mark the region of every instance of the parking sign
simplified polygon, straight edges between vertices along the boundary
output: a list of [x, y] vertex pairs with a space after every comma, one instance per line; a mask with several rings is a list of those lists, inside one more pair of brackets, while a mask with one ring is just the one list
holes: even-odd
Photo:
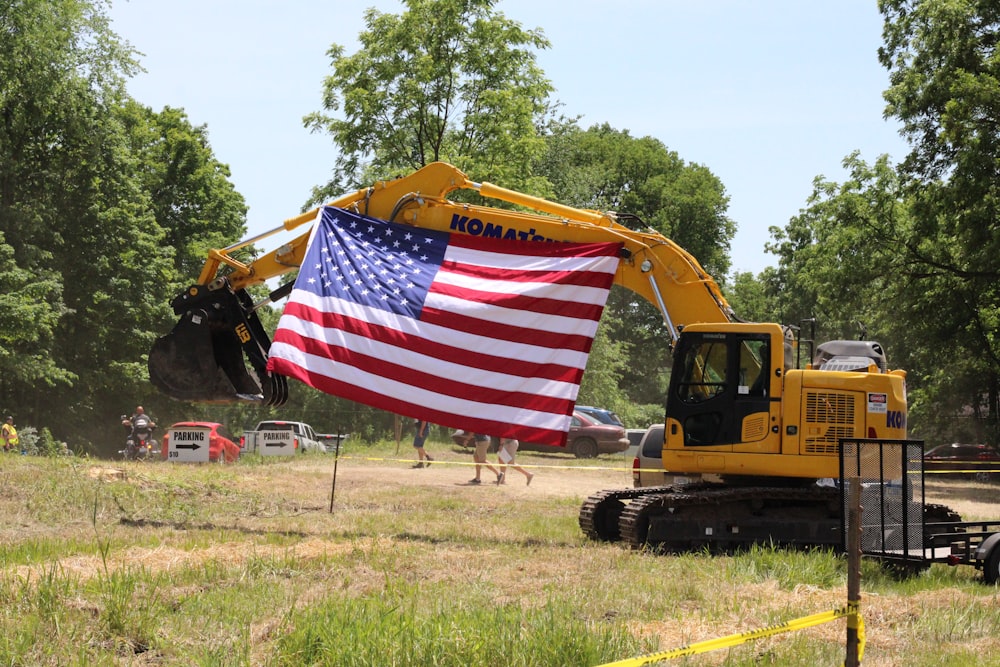
[[202, 427], [186, 427], [169, 430], [167, 460], [173, 462], [209, 462], [210, 429]]

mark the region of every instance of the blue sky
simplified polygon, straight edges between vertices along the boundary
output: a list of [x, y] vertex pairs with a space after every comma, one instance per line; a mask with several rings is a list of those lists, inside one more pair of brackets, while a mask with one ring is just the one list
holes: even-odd
[[[888, 73], [876, 61], [883, 25], [874, 0], [844, 0], [837, 2], [710, 0], [578, 0], [574, 1], [500, 0], [495, 7], [527, 28], [542, 28], [552, 47], [537, 56], [567, 115], [580, 115], [584, 126], [606, 122], [635, 136], [654, 136], [686, 161], [704, 165], [721, 179], [730, 197], [729, 215], [739, 226], [731, 251], [734, 270], [758, 272], [776, 261], [764, 251], [770, 225], [782, 227], [805, 206], [816, 176], [843, 181], [842, 159], [856, 149], [870, 163], [883, 153], [900, 162], [908, 149], [894, 120], [883, 120]], [[322, 79], [331, 72], [325, 51], [334, 42], [354, 53], [366, 8], [400, 14], [404, 5], [396, 0], [114, 0], [111, 28], [141, 52], [145, 72], [129, 82], [132, 96], [157, 110], [166, 105], [184, 108], [193, 124], [206, 125], [216, 157], [230, 166], [235, 187], [247, 199], [250, 235], [274, 228], [297, 213], [314, 185], [326, 182], [337, 152], [327, 136], [304, 130], [301, 117], [321, 107]]]

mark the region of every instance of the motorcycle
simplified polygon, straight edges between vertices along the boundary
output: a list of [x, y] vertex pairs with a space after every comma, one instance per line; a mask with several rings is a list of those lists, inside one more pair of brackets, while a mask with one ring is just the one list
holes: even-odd
[[127, 430], [129, 431], [127, 435], [125, 449], [119, 450], [119, 454], [126, 460], [153, 460], [159, 449], [158, 443], [152, 438], [153, 427], [140, 430], [135, 428], [124, 414], [121, 419], [124, 427], [128, 423]]

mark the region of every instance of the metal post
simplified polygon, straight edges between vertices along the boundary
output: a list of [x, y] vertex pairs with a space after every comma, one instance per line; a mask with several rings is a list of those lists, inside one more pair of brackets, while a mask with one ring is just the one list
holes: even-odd
[[848, 557], [847, 595], [848, 607], [851, 611], [847, 618], [845, 667], [859, 667], [859, 611], [861, 564], [861, 534], [862, 530], [861, 511], [861, 483], [859, 477], [851, 477], [848, 481], [848, 499], [847, 559]]
[[339, 454], [340, 446], [342, 441], [343, 435], [339, 427], [338, 428], [335, 449], [335, 459], [332, 483], [330, 504], [329, 511], [331, 513], [333, 512], [337, 473], [339, 458]]
[[396, 445], [395, 455], [399, 456], [399, 452], [402, 435], [402, 424], [400, 415], [396, 414], [394, 417], [394, 433]]

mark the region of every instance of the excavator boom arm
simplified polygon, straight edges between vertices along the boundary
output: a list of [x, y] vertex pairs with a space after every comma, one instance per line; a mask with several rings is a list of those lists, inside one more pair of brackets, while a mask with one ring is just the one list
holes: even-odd
[[[578, 209], [487, 183], [475, 183], [453, 165], [437, 162], [399, 179], [378, 182], [369, 187], [340, 197], [328, 204], [385, 220], [430, 229], [497, 238], [544, 241], [623, 242], [622, 259], [614, 281], [649, 301], [660, 311], [674, 341], [683, 325], [695, 323], [734, 321], [733, 312], [714, 279], [707, 274], [695, 258], [671, 240], [654, 231], [635, 231], [619, 223], [615, 213]], [[220, 250], [211, 250], [197, 282], [173, 301], [173, 308], [182, 319], [171, 333], [157, 340], [149, 359], [151, 380], [166, 393], [180, 399], [204, 401], [257, 400], [279, 405], [288, 392], [281, 379], [267, 377], [265, 366], [269, 341], [255, 314], [245, 288], [298, 269], [305, 254], [312, 224], [320, 209], [314, 209], [285, 221], [280, 227]], [[240, 262], [233, 253], [279, 232], [307, 227], [305, 233], [252, 261]], [[447, 199], [456, 190], [472, 190], [486, 199], [506, 202], [530, 211], [460, 203]], [[252, 367], [241, 372], [244, 354]]]

